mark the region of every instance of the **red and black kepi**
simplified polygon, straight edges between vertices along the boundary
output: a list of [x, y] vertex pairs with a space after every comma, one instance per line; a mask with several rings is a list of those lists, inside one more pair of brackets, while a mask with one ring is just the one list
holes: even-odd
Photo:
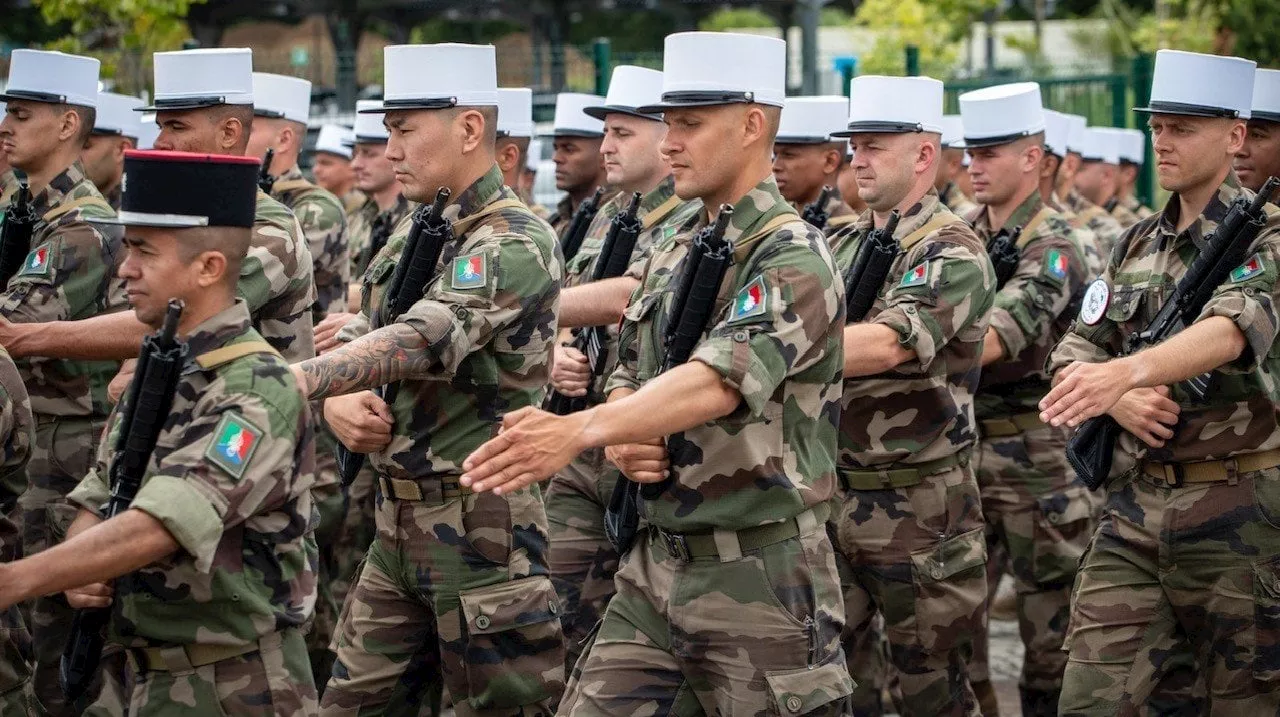
[[101, 222], [127, 225], [181, 228], [211, 226], [251, 228], [254, 223], [260, 161], [253, 157], [147, 150], [125, 151], [121, 206], [116, 219]]

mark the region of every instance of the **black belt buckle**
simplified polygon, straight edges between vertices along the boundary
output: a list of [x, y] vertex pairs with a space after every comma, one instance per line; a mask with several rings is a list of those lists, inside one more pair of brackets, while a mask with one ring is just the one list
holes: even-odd
[[1184, 486], [1185, 482], [1185, 467], [1180, 463], [1171, 463], [1174, 478], [1173, 481], [1168, 481], [1171, 487], [1176, 488], [1180, 488]]
[[690, 562], [692, 557], [687, 540], [683, 535], [675, 534], [659, 530], [659, 536], [661, 537], [666, 548], [671, 555], [684, 562]]

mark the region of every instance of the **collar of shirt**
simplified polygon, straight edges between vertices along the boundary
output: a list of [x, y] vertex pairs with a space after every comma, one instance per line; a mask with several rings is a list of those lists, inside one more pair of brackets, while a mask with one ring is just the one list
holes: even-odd
[[1038, 189], [1030, 194], [1012, 213], [1002, 227], [992, 228], [989, 224], [989, 208], [983, 207], [974, 226], [975, 231], [981, 236], [986, 237], [1002, 229], [1012, 230], [1016, 227], [1025, 226], [1045, 204]]
[[46, 187], [33, 198], [33, 206], [37, 215], [42, 215], [57, 205], [72, 192], [81, 183], [88, 182], [81, 163], [77, 160], [60, 174], [54, 177]]
[[[673, 175], [668, 175], [653, 189], [641, 197], [639, 216], [643, 217], [675, 195]], [[630, 203], [629, 194], [627, 194], [622, 208], [625, 209], [625, 203]], [[620, 192], [617, 196], [620, 201], [625, 199]]]
[[193, 363], [198, 356], [221, 347], [250, 330], [251, 326], [251, 318], [247, 305], [243, 299], [237, 298], [234, 304], [202, 322], [185, 337], [189, 350], [187, 362]]
[[1241, 186], [1234, 172], [1229, 173], [1196, 221], [1180, 234], [1177, 229], [1181, 207], [1178, 194], [1171, 195], [1160, 215], [1156, 227], [1159, 237], [1159, 246], [1169, 246], [1168, 242], [1184, 237], [1188, 239], [1198, 248], [1202, 248], [1205, 240], [1225, 217], [1234, 200], [1243, 195], [1253, 196]]
[[[739, 238], [748, 235], [777, 216], [796, 212], [780, 193], [774, 177], [770, 175], [750, 190], [733, 205], [733, 215], [725, 233], [725, 238], [731, 242], [736, 242]], [[689, 243], [697, 231], [711, 223], [719, 207], [712, 209], [708, 207], [706, 211], [699, 211], [683, 227], [676, 240], [683, 244]], [[708, 218], [708, 211], [712, 212], [712, 216]]]
[[[942, 205], [938, 193], [931, 188], [921, 199], [900, 216], [899, 222], [894, 232], [894, 238], [900, 239], [915, 231], [933, 218]], [[874, 228], [873, 215], [872, 210], [866, 209], [859, 217], [854, 229], [857, 235], [861, 236], [869, 232]]]
[[496, 163], [483, 175], [458, 195], [455, 201], [451, 202], [444, 211], [444, 217], [455, 223], [474, 214], [489, 204], [503, 197], [504, 193], [510, 191], [504, 187], [502, 175]]

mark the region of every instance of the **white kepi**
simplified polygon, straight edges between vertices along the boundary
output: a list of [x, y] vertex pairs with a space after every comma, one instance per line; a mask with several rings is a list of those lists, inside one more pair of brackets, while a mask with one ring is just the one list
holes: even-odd
[[1045, 123], [1039, 84], [1034, 82], [1023, 82], [994, 86], [965, 93], [959, 96], [960, 112], [964, 128], [964, 142], [967, 149], [1003, 145], [1045, 131]]
[[22, 100], [96, 108], [98, 99], [98, 82], [100, 63], [97, 59], [58, 52], [23, 49], [18, 49], [11, 52], [7, 86], [0, 99], [8, 101]]
[[850, 85], [849, 112], [846, 129], [836, 133], [838, 137], [861, 133], [943, 133], [943, 82], [927, 77], [896, 77], [868, 75], [853, 78]]
[[624, 114], [654, 120], [662, 120], [659, 113], [640, 113], [637, 108], [645, 106], [651, 106], [660, 102], [663, 85], [663, 73], [657, 70], [627, 65], [620, 65], [613, 70], [607, 95], [601, 105], [584, 107], [584, 112], [589, 116], [603, 121], [609, 113]]
[[374, 100], [357, 100], [356, 109], [357, 114], [353, 130], [354, 140], [353, 144], [371, 143], [384, 144], [389, 141], [389, 132], [384, 123], [384, 115], [381, 111], [382, 102]]
[[100, 92], [98, 96], [95, 123], [92, 134], [128, 137], [136, 141], [140, 138], [142, 128], [136, 109], [146, 104], [140, 98], [116, 93]]
[[153, 57], [155, 94], [151, 105], [138, 111], [184, 110], [223, 105], [253, 105], [252, 51], [247, 48], [204, 48], [200, 49], [155, 53]]
[[335, 124], [323, 124], [319, 130], [314, 149], [315, 153], [327, 153], [349, 160], [353, 157], [352, 147], [355, 142], [355, 132], [350, 128]]
[[1121, 162], [1141, 166], [1145, 161], [1145, 155], [1147, 144], [1147, 137], [1143, 131], [1136, 129], [1123, 129], [1124, 138], [1122, 142], [1120, 156]]
[[498, 106], [497, 133], [498, 137], [531, 138], [534, 132], [532, 89], [526, 88], [498, 88]]
[[842, 96], [807, 96], [786, 98], [781, 114], [779, 128], [775, 141], [776, 144], [822, 144], [832, 142], [836, 135], [845, 129], [849, 102]]
[[604, 105], [606, 99], [598, 95], [570, 92], [557, 94], [552, 134], [553, 137], [577, 137], [598, 138], [604, 135], [603, 121], [586, 113], [586, 108]]
[[268, 73], [254, 72], [252, 76], [254, 101], [254, 115], [267, 118], [280, 118], [305, 125], [309, 119], [311, 104], [311, 82], [295, 77]]
[[1147, 107], [1135, 108], [1135, 112], [1163, 114], [1249, 119], [1253, 100], [1256, 63], [1246, 59], [1173, 50], [1161, 50], [1156, 53], [1150, 98]]
[[494, 46], [453, 43], [394, 45], [384, 47], [384, 99], [379, 108], [362, 110], [356, 112], [386, 112], [402, 109], [443, 109], [455, 107], [469, 107], [498, 106], [496, 56]]
[[1046, 151], [1064, 160], [1068, 151], [1073, 122], [1070, 115], [1047, 109], [1044, 111], [1045, 121], [1045, 138], [1044, 143]]
[[963, 124], [960, 115], [944, 115], [942, 119], [942, 130], [941, 147], [944, 149], [963, 149]]
[[758, 35], [712, 32], [687, 32], [668, 35], [664, 43], [663, 89], [661, 102], [651, 106], [639, 108], [641, 112], [657, 112], [680, 107], [708, 106], [739, 103], [754, 103], [782, 107], [785, 97], [786, 43], [781, 39]]
[[1251, 104], [1251, 119], [1273, 122], [1280, 122], [1280, 70], [1258, 68], [1255, 72], [1253, 92]]
[[1084, 142], [1080, 153], [1083, 160], [1093, 162], [1093, 161], [1116, 165], [1119, 165], [1120, 136], [1119, 131], [1112, 128], [1095, 128], [1091, 127], [1085, 131]]

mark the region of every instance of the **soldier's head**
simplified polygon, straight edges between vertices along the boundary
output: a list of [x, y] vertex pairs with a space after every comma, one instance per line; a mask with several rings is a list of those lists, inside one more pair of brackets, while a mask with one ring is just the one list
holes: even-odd
[[85, 142], [80, 154], [80, 160], [87, 176], [101, 191], [106, 192], [119, 184], [123, 171], [124, 152], [137, 146], [141, 126], [137, 111], [144, 103], [140, 98], [104, 92], [99, 94], [95, 125], [92, 132]]
[[152, 106], [144, 109], [155, 112], [160, 132], [154, 143], [157, 150], [240, 155], [246, 152], [253, 123], [253, 97], [252, 54], [248, 48], [216, 48], [154, 53], [155, 95]]
[[709, 32], [692, 32], [669, 35], [665, 41], [662, 103], [641, 111], [663, 111], [667, 130], [661, 149], [671, 165], [677, 195], [684, 199], [702, 198], [710, 210], [722, 203], [735, 203], [772, 175], [772, 149], [779, 128], [785, 93], [785, 42], [764, 36]]
[[254, 118], [246, 151], [249, 156], [262, 158], [269, 149], [274, 151], [272, 165], [269, 169], [272, 174], [279, 174], [295, 167], [305, 144], [311, 101], [311, 82], [299, 78], [273, 74], [254, 72], [253, 76]]
[[964, 142], [971, 161], [968, 173], [977, 203], [999, 207], [1019, 204], [1038, 190], [1045, 138], [1045, 120], [1040, 98], [1040, 89], [1037, 83], [1016, 83], [986, 88], [961, 95], [960, 104], [964, 133]]
[[126, 153], [121, 208], [117, 218], [108, 222], [125, 225], [125, 255], [117, 270], [138, 320], [150, 326], [160, 326], [170, 299], [181, 299], [186, 305], [181, 327], [190, 328], [234, 303], [239, 270], [248, 250], [256, 208], [258, 161], [250, 157], [132, 150]]
[[555, 168], [556, 189], [568, 193], [574, 200], [579, 200], [594, 192], [595, 188], [605, 183], [605, 170], [601, 149], [604, 133], [603, 121], [584, 113], [587, 107], [604, 105], [605, 98], [599, 96], [579, 93], [560, 93], [557, 98], [552, 136]]
[[1098, 205], [1106, 204], [1118, 192], [1119, 174], [1119, 155], [1121, 136], [1119, 130], [1108, 128], [1089, 128], [1086, 133], [1080, 168], [1076, 172], [1074, 186], [1085, 198]]
[[[494, 167], [498, 112], [497, 107], [496, 62], [493, 45], [436, 44], [388, 46], [384, 51], [386, 94], [383, 102], [384, 122], [389, 134], [386, 151], [405, 196], [412, 201], [431, 202], [440, 187], [450, 187], [455, 198]], [[425, 67], [449, 68], [442, 72], [422, 72]]]
[[659, 149], [666, 128], [659, 113], [639, 113], [638, 107], [655, 104], [661, 100], [662, 72], [650, 69], [625, 65], [614, 68], [608, 94], [602, 104], [584, 108], [586, 114], [603, 122], [604, 137], [600, 147], [607, 184], [624, 192], [649, 192], [671, 173]]
[[385, 195], [395, 196], [391, 192], [399, 193], [394, 166], [386, 155], [389, 133], [384, 123], [384, 115], [380, 112], [381, 102], [373, 100], [358, 100], [352, 151], [351, 167], [356, 187], [373, 198]]
[[940, 191], [955, 180], [957, 176], [965, 172], [965, 151], [963, 147], [963, 125], [959, 115], [944, 115], [942, 124], [943, 128], [941, 143], [941, 155], [935, 180], [935, 188]]
[[532, 111], [532, 91], [528, 88], [498, 88], [498, 97], [497, 138], [495, 154], [497, 163], [504, 179], [504, 184], [518, 191], [522, 171], [525, 163], [529, 145], [534, 132], [534, 125]]
[[1233, 158], [1244, 148], [1247, 132], [1246, 121], [1250, 119], [1256, 63], [1245, 59], [1168, 50], [1157, 52], [1149, 106], [1135, 110], [1149, 115], [1148, 124], [1151, 130], [1159, 185], [1168, 191], [1178, 193], [1219, 185], [1231, 172]]
[[1119, 185], [1119, 193], [1123, 196], [1127, 196], [1133, 193], [1141, 168], [1144, 163], [1147, 143], [1146, 135], [1140, 129], [1122, 129], [1122, 135], [1120, 156]]
[[866, 208], [866, 204], [859, 196], [856, 176], [852, 169], [852, 148], [846, 143], [843, 154], [842, 166], [836, 178], [836, 186], [844, 203], [856, 212], [860, 213]]
[[778, 133], [774, 143], [772, 170], [782, 196], [790, 202], [797, 204], [810, 203], [818, 198], [824, 186], [835, 186], [837, 177], [844, 162], [845, 141], [834, 137], [832, 133], [844, 130], [849, 102], [842, 96], [797, 97], [787, 99], [781, 114]]
[[849, 136], [854, 152], [851, 169], [856, 179], [859, 197], [875, 212], [886, 213], [895, 208], [908, 209], [922, 198], [933, 187], [940, 158], [943, 127], [943, 86], [941, 82], [927, 77], [860, 76], [851, 83], [850, 110], [847, 129], [838, 134]]
[[97, 88], [99, 63], [96, 59], [60, 53], [31, 50], [16, 50], [12, 53], [7, 88], [0, 98], [8, 103], [0, 122], [0, 149], [11, 165], [46, 182], [75, 162], [96, 121]]
[[353, 149], [355, 141], [354, 131], [339, 125], [327, 124], [322, 126], [318, 134], [312, 157], [312, 172], [318, 185], [339, 197], [349, 192], [354, 185], [354, 174], [351, 166]]
[[527, 201], [531, 201], [533, 190], [542, 156], [543, 140], [535, 138], [530, 140], [528, 149], [520, 173], [517, 191]]
[[1243, 146], [1236, 154], [1234, 164], [1235, 170], [1242, 185], [1257, 192], [1270, 176], [1280, 176], [1280, 70], [1256, 69], [1255, 74], [1251, 113]]

